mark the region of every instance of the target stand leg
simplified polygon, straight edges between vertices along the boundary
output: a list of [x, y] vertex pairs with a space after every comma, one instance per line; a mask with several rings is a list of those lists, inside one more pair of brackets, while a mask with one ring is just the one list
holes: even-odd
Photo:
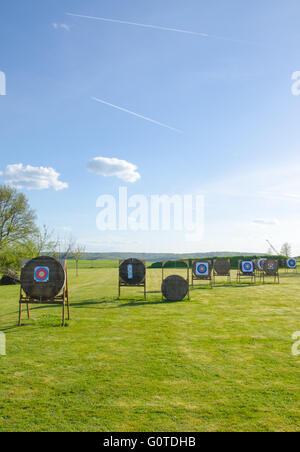
[[19, 320], [18, 325], [20, 328], [21, 324], [21, 319], [22, 309], [22, 305], [20, 301], [19, 304]]
[[65, 303], [63, 303], [63, 308], [62, 312], [63, 310], [62, 319], [62, 327], [66, 326], [65, 325]]
[[29, 305], [27, 302], [27, 314], [29, 320], [30, 318], [30, 314]]

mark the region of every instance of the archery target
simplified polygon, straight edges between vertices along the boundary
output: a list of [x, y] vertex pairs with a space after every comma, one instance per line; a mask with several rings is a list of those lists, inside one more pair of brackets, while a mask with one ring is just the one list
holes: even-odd
[[257, 263], [259, 270], [263, 271], [263, 263], [268, 259], [264, 258], [260, 258], [262, 259], [259, 259]]
[[254, 266], [252, 261], [246, 261], [242, 262], [242, 266], [241, 266], [243, 274], [244, 273], [253, 273], [254, 271]]
[[297, 263], [296, 259], [292, 258], [290, 259], [288, 259], [287, 262], [287, 267], [291, 269], [295, 269], [297, 267]]
[[269, 262], [267, 265], [267, 269], [272, 271], [275, 270], [275, 264], [273, 262]]
[[34, 280], [37, 282], [41, 283], [45, 283], [49, 281], [49, 279], [50, 271], [48, 267], [36, 267], [34, 270]]
[[195, 267], [195, 275], [198, 276], [208, 276], [209, 274], [209, 265], [208, 263], [204, 263], [198, 262]]

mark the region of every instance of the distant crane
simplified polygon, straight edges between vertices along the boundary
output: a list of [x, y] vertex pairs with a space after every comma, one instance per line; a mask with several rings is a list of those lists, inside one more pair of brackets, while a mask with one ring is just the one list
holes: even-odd
[[278, 252], [268, 239], [266, 240], [269, 245], [273, 251], [276, 255], [277, 255], [281, 254], [279, 253]]

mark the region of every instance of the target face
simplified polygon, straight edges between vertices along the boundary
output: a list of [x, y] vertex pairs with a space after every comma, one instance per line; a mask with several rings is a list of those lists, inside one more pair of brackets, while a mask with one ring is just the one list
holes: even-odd
[[204, 263], [198, 262], [195, 268], [196, 268], [195, 272], [196, 276], [208, 276], [209, 274], [209, 267], [208, 263]]
[[45, 283], [49, 281], [49, 276], [50, 272], [48, 267], [36, 267], [34, 270], [34, 280], [37, 282], [41, 283]]
[[289, 259], [288, 258], [287, 263], [288, 268], [293, 269], [295, 269], [297, 266], [297, 262], [296, 260], [292, 258], [293, 259]]
[[263, 270], [263, 263], [268, 259], [263, 258], [261, 259], [259, 259], [257, 265], [258, 263], [258, 266], [259, 270]]
[[127, 269], [127, 271], [128, 279], [132, 280], [133, 278], [133, 266], [132, 264], [128, 264]]
[[245, 261], [243, 262], [242, 263], [242, 272], [245, 273], [253, 273], [254, 269], [254, 267], [253, 262], [249, 261]]
[[275, 267], [274, 263], [268, 263], [267, 267], [269, 271], [270, 270], [274, 270], [275, 268]]

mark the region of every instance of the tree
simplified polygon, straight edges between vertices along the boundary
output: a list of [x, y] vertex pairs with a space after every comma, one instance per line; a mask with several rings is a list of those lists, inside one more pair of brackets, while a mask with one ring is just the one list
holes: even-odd
[[82, 256], [85, 251], [85, 247], [80, 245], [76, 245], [76, 246], [72, 254], [73, 257], [76, 263], [76, 276], [78, 276], [78, 268], [79, 260], [80, 260]]
[[24, 194], [18, 192], [14, 189], [3, 184], [0, 188], [0, 271], [3, 272], [9, 270], [19, 271], [22, 260], [33, 257], [32, 255], [34, 247], [34, 236], [38, 230], [35, 223], [36, 216], [34, 212], [30, 207], [27, 199]]
[[40, 256], [42, 254], [54, 257], [58, 257], [58, 248], [59, 242], [57, 238], [54, 238], [54, 232], [49, 230], [45, 224], [34, 236], [34, 242], [35, 252], [36, 256]]
[[6, 247], [23, 243], [33, 237], [33, 235], [38, 231], [35, 223], [36, 217], [34, 211], [30, 208], [29, 203], [25, 195], [17, 192], [17, 190], [3, 184], [0, 188], [0, 250]]
[[283, 244], [281, 248], [281, 254], [287, 257], [290, 257], [292, 253], [292, 249], [290, 244], [286, 242], [286, 243]]

